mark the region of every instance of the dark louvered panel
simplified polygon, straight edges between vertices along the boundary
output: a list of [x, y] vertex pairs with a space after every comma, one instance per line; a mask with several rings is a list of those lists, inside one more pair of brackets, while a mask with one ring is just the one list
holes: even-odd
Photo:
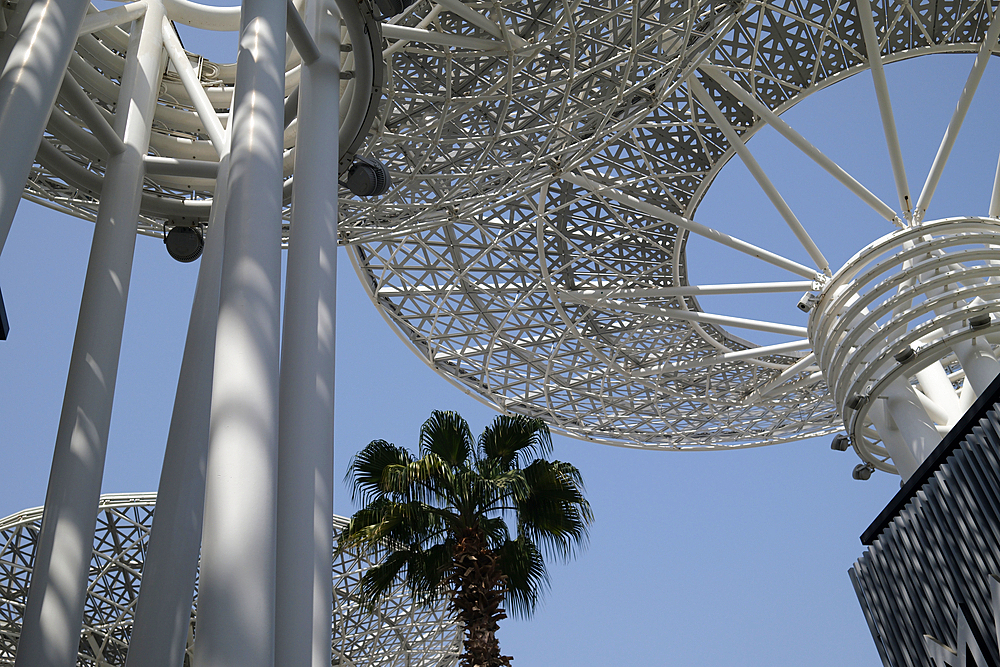
[[887, 667], [935, 667], [923, 636], [930, 635], [951, 648], [964, 652], [965, 646], [958, 647], [958, 618], [965, 615], [973, 641], [980, 646], [986, 663], [1000, 667], [994, 608], [989, 575], [1000, 576], [1000, 377], [962, 419], [862, 536], [862, 542], [869, 546], [849, 572], [882, 662]]

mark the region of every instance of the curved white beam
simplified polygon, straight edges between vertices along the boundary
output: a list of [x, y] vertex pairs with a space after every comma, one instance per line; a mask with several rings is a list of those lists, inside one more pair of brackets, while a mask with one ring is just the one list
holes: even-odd
[[875, 31], [872, 11], [869, 0], [858, 0], [857, 6], [877, 99], [886, 142], [900, 206], [908, 220], [912, 218], [912, 204], [896, 126], [882, 60], [881, 49]]
[[901, 227], [905, 226], [894, 210], [860, 183], [835, 162], [823, 153], [766, 106], [717, 67], [704, 63], [700, 68], [727, 91], [764, 120], [810, 158], [885, 219]]
[[719, 231], [620, 192], [612, 187], [598, 183], [581, 174], [575, 173], [562, 173], [561, 179], [584, 188], [595, 194], [627, 204], [636, 210], [657, 219], [674, 225], [738, 251], [807, 278], [814, 279], [819, 275], [818, 271]]
[[1000, 12], [994, 12], [989, 28], [974, 63], [932, 165], [918, 200], [914, 214], [915, 220], [919, 223], [928, 208], [973, 98], [1000, 34]]
[[830, 274], [829, 263], [813, 240], [782, 197], [736, 131], [694, 75], [688, 78], [691, 91], [704, 107], [709, 115], [722, 132], [780, 215], [804, 248], [823, 273]]

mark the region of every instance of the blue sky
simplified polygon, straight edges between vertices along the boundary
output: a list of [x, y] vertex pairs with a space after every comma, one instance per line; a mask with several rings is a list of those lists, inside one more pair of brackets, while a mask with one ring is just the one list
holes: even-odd
[[[531, 621], [507, 620], [500, 629], [501, 646], [518, 667], [621, 664], [732, 666], [875, 666], [880, 663], [846, 573], [862, 549], [857, 537], [898, 489], [898, 478], [879, 473], [864, 484], [851, 479], [854, 455], [830, 451], [828, 438], [735, 452], [669, 453], [626, 450], [558, 437], [555, 455], [580, 467], [596, 517], [588, 549], [572, 564], [552, 566], [552, 589]], [[42, 504], [93, 226], [23, 201], [0, 261], [0, 281], [11, 324], [10, 339], [0, 344], [0, 451], [5, 481], [0, 486], [0, 516]], [[158, 239], [138, 239], [104, 485], [104, 492], [155, 491], [198, 263], [185, 265], [170, 260]], [[363, 293], [344, 250], [339, 272], [336, 451], [339, 478], [352, 454], [375, 437], [413, 446], [421, 423], [434, 408], [461, 411], [477, 432], [494, 416], [491, 410], [438, 377], [406, 348]], [[891, 227], [768, 130], [749, 145], [835, 266]], [[784, 117], [887, 202], [896, 202], [869, 75], [865, 73], [811, 97]], [[972, 61], [969, 56], [942, 56], [888, 67], [912, 190], [918, 192]], [[996, 123], [1000, 66], [992, 62], [927, 219], [964, 214], [985, 214], [1000, 144]], [[723, 172], [700, 211], [699, 221], [773, 248], [791, 235], [735, 159]], [[694, 240], [689, 246], [692, 283], [746, 280], [755, 269]], [[794, 305], [799, 295], [781, 295], [771, 302], [730, 304], [794, 324], [802, 321]], [[345, 485], [336, 495], [336, 512], [349, 515], [354, 510]], [[738, 331], [755, 342], [770, 342]]]

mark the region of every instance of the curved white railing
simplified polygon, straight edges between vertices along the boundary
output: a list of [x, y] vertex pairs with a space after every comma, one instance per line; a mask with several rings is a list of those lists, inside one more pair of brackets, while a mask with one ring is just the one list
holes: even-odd
[[810, 316], [809, 337], [852, 442], [861, 458], [876, 468], [908, 477], [999, 371], [992, 345], [1000, 340], [994, 314], [1000, 311], [1000, 280], [996, 277], [1000, 259], [1000, 220], [988, 218], [956, 218], [927, 223], [890, 233], [861, 250], [825, 285]]

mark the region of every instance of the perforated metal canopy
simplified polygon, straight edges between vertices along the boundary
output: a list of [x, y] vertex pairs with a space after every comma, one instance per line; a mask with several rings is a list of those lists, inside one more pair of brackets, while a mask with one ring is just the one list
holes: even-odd
[[[335, 558], [332, 573], [333, 596], [333, 665], [350, 665], [354, 667], [449, 667], [456, 663], [461, 649], [461, 632], [442, 602], [432, 606], [418, 605], [399, 586], [371, 613], [362, 610], [354, 595], [359, 580], [367, 568], [381, 560], [382, 554], [374, 553], [364, 557], [350, 551]], [[155, 493], [105, 495], [101, 497], [77, 665], [98, 667], [125, 663], [155, 503]], [[29, 509], [0, 520], [0, 664], [13, 666], [41, 522], [42, 508]], [[189, 665], [197, 628], [194, 596], [185, 665]], [[333, 517], [335, 533], [347, 526], [347, 518]]]
[[[671, 449], [728, 448], [769, 444], [835, 432], [842, 428], [818, 368], [806, 360], [805, 321], [776, 331], [792, 339], [763, 349], [733, 334], [732, 320], [705, 312], [696, 298], [706, 290], [688, 286], [687, 234], [696, 233], [733, 248], [734, 240], [691, 221], [705, 192], [733, 153], [732, 136], [745, 141], [768, 121], [718, 82], [719, 73], [765, 108], [780, 113], [815, 91], [870, 67], [856, 3], [786, 0], [734, 4], [624, 0], [604, 4], [521, 0], [476, 6], [503, 28], [497, 37], [448, 13], [453, 3], [418, 2], [398, 23], [433, 26], [507, 44], [505, 54], [388, 47], [389, 95], [372, 151], [390, 163], [398, 186], [379, 202], [343, 202], [343, 233], [362, 281], [380, 309], [419, 356], [441, 374], [500, 409], [542, 417], [562, 433], [614, 444]], [[878, 2], [871, 5], [884, 62], [938, 52], [976, 52], [992, 15], [987, 2]], [[776, 258], [788, 275], [783, 291], [815, 289], [824, 278], [821, 262], [798, 263]], [[691, 80], [705, 88], [704, 100], [697, 99]], [[897, 215], [883, 203], [880, 212], [888, 221]], [[749, 219], [745, 238], [755, 239]]]

